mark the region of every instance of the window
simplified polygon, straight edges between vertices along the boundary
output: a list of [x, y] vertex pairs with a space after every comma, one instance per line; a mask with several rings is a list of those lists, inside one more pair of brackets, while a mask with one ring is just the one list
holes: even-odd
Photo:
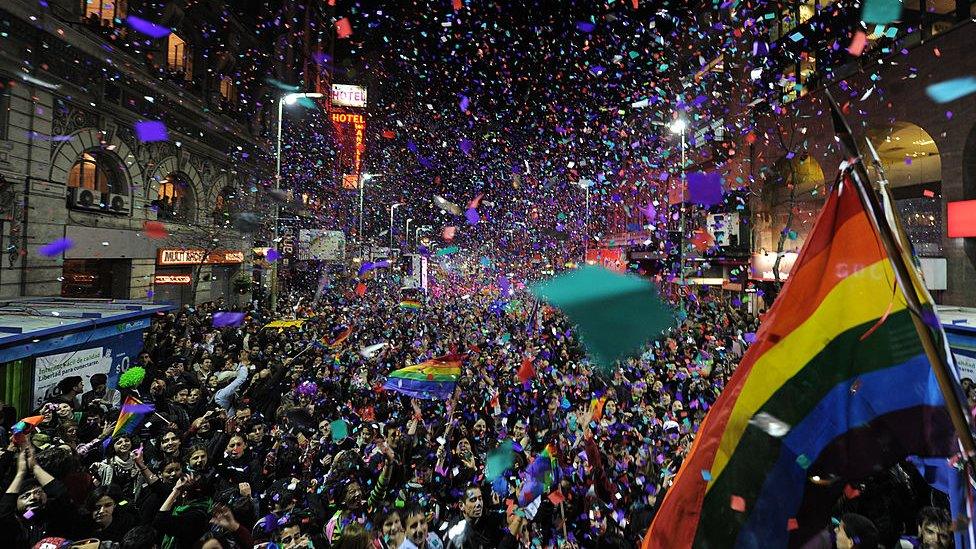
[[186, 80], [192, 80], [192, 52], [188, 46], [187, 42], [180, 37], [175, 33], [171, 33], [168, 38], [167, 51], [167, 68], [172, 71], [177, 72], [182, 72]]
[[220, 81], [219, 88], [219, 93], [226, 101], [232, 105], [236, 104], [237, 100], [237, 92], [236, 85], [232, 78], [228, 76], [223, 76]]
[[124, 181], [119, 172], [119, 168], [108, 155], [99, 151], [92, 150], [83, 153], [74, 164], [69, 172], [67, 183], [68, 187], [82, 188], [92, 190], [102, 194], [110, 193], [114, 194], [127, 195], [128, 192], [124, 185]]
[[82, 0], [82, 7], [85, 19], [103, 26], [114, 27], [117, 20], [120, 22], [126, 17], [126, 8], [127, 0]]
[[215, 201], [215, 206], [213, 214], [215, 223], [219, 224], [229, 220], [229, 217], [239, 212], [239, 203], [237, 191], [232, 187], [224, 187], [218, 194]]
[[158, 219], [169, 221], [191, 222], [195, 220], [195, 199], [191, 188], [186, 179], [182, 174], [174, 172], [170, 174], [160, 183], [157, 200], [153, 202], [157, 209], [157, 215]]

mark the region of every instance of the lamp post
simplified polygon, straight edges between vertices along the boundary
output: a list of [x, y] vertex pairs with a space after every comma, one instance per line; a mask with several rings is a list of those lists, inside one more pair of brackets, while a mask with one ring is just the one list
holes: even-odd
[[359, 255], [362, 256], [363, 240], [363, 215], [364, 193], [364, 186], [365, 182], [371, 179], [377, 178], [383, 176], [380, 174], [376, 174], [364, 173], [359, 176], [358, 182], [359, 192], [358, 217], [358, 228], [357, 237], [358, 247], [360, 248]]
[[[324, 96], [321, 92], [300, 92], [286, 94], [278, 99], [277, 110], [276, 155], [275, 191], [279, 190], [281, 183], [281, 158], [282, 136], [283, 108], [285, 104], [292, 105], [302, 98], [320, 98]], [[272, 311], [276, 310], [278, 289], [278, 261], [272, 262], [271, 281], [271, 305]], [[277, 200], [274, 205], [273, 217], [272, 248], [277, 249], [278, 231], [280, 208]]]
[[[670, 131], [674, 134], [680, 134], [681, 142], [681, 156], [680, 167], [681, 189], [679, 209], [679, 270], [681, 290], [687, 292], [685, 285], [684, 244], [685, 218], [685, 183], [686, 175], [685, 171], [686, 153], [686, 146], [685, 133], [687, 128], [687, 124], [685, 120], [681, 118], [677, 118], [669, 126]], [[685, 300], [682, 296], [680, 300], [680, 309], [683, 314], [685, 311]]]
[[415, 247], [416, 245], [419, 249], [419, 234], [423, 231], [428, 231], [432, 228], [429, 226], [418, 226], [415, 230]]
[[397, 203], [390, 206], [390, 214], [389, 237], [390, 243], [389, 250], [389, 254], [392, 255], [392, 252], [394, 240], [393, 232], [394, 216], [394, 212], [397, 207], [405, 205], [404, 203]]
[[406, 222], [405, 233], [405, 237], [406, 251], [408, 254], [409, 250], [409, 226], [413, 219], [412, 218], [408, 218]]
[[590, 189], [594, 184], [593, 180], [583, 179], [575, 183], [575, 184], [585, 190], [585, 207], [584, 230], [584, 254], [582, 263], [586, 264], [586, 257], [588, 250], [589, 228], [589, 205]]

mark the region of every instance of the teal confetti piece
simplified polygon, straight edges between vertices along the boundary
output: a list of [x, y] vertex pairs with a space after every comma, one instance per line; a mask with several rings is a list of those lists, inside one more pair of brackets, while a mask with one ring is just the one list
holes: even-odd
[[637, 351], [646, 342], [674, 325], [674, 317], [671, 310], [659, 299], [656, 289], [652, 283], [637, 276], [617, 274], [598, 266], [586, 266], [543, 282], [532, 285], [529, 289], [533, 295], [561, 309], [577, 326], [584, 344], [597, 363], [608, 368], [616, 360]]
[[875, 24], [887, 24], [900, 18], [902, 10], [902, 3], [898, 0], [866, 0], [862, 6], [861, 20], [866, 23]]
[[331, 434], [333, 442], [337, 442], [345, 439], [348, 435], [348, 425], [343, 419], [339, 419], [334, 421], [330, 424], [331, 428]]

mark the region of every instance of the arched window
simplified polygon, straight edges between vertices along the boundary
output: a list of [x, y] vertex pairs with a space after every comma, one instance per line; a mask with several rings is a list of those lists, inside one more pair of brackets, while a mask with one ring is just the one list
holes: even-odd
[[195, 221], [196, 204], [194, 194], [186, 176], [178, 172], [171, 172], [160, 184], [156, 204], [158, 213], [157, 217], [162, 220], [188, 223]]
[[121, 167], [109, 155], [97, 150], [90, 150], [83, 153], [76, 161], [69, 172], [67, 183], [68, 187], [73, 187], [87, 189], [103, 194], [109, 193], [123, 195], [129, 194], [120, 171]]

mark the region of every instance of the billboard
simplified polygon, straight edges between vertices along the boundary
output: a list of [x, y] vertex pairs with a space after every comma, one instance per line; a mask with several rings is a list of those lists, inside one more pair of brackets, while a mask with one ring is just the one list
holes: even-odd
[[299, 260], [341, 261], [345, 260], [345, 236], [343, 232], [318, 229], [303, 229], [299, 231], [298, 248]]
[[340, 106], [363, 108], [367, 107], [367, 92], [365, 87], [352, 85], [332, 84], [331, 99], [333, 105]]
[[48, 398], [52, 396], [57, 383], [64, 378], [71, 376], [81, 376], [85, 384], [85, 390], [90, 389], [89, 379], [91, 375], [98, 373], [109, 374], [112, 366], [112, 350], [101, 347], [92, 348], [37, 357], [34, 371], [32, 407], [37, 408]]

